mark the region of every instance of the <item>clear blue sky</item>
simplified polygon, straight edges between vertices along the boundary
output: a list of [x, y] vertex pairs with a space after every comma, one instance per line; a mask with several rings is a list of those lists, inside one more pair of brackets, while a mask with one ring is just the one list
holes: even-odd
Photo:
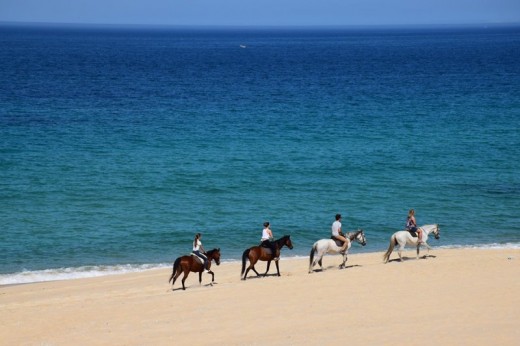
[[516, 23], [520, 23], [520, 0], [0, 0], [0, 22], [39, 22], [62, 23], [113, 24], [189, 25], [377, 25], [444, 24]]

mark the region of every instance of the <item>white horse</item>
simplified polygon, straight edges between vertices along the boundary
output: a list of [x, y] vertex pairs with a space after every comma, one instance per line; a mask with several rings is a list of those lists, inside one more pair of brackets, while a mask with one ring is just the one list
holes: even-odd
[[440, 238], [440, 229], [438, 224], [432, 224], [430, 225], [426, 225], [419, 227], [423, 231], [422, 238], [423, 244], [418, 244], [418, 237], [413, 237], [409, 231], [405, 230], [396, 232], [391, 236], [390, 241], [389, 247], [385, 254], [383, 258], [386, 264], [389, 260], [390, 256], [395, 246], [395, 245], [399, 245], [398, 253], [401, 261], [402, 261], [402, 251], [406, 245], [416, 246], [417, 250], [417, 258], [419, 258], [419, 254], [420, 246], [423, 245], [429, 250], [432, 248], [427, 244], [428, 236], [432, 232], [436, 240]]
[[[313, 267], [318, 263], [323, 271], [322, 259], [325, 254], [336, 254], [341, 252], [342, 246], [338, 246], [335, 240], [331, 239], [322, 239], [315, 242], [312, 247], [310, 254], [310, 258], [309, 273], [313, 272]], [[344, 268], [347, 260], [348, 250], [350, 249], [351, 245], [354, 240], [361, 244], [362, 246], [366, 246], [366, 239], [363, 230], [359, 229], [354, 232], [348, 232], [345, 237], [347, 239], [348, 245], [344, 254], [343, 255], [343, 260], [339, 268]]]

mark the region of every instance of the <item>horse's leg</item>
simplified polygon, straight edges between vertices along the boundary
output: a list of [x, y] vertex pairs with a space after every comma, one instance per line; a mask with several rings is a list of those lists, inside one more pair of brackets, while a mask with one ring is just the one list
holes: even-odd
[[339, 267], [341, 269], [345, 267], [346, 257], [346, 252], [343, 254], [340, 253], [342, 252], [338, 252], [342, 255], [342, 262]]
[[245, 280], [247, 276], [247, 273], [250, 271], [248, 270], [253, 270], [256, 274], [257, 276], [261, 276], [261, 274], [255, 269], [254, 265], [251, 264], [247, 269], [245, 272], [244, 277], [243, 279]]
[[201, 285], [202, 279], [202, 271], [200, 271], [199, 274], [199, 285]]
[[347, 260], [348, 260], [347, 256], [347, 252], [346, 251], [343, 255], [343, 261], [341, 265], [340, 264], [340, 268], [345, 268]]
[[425, 242], [423, 242], [423, 246], [425, 246], [427, 250], [427, 255], [424, 256], [424, 258], [428, 257], [429, 255], [429, 250], [433, 249]]
[[313, 265], [315, 265], [317, 263], [319, 264], [321, 272], [322, 271], [324, 270], [323, 267], [322, 261], [324, 256], [327, 251], [328, 250], [322, 250], [317, 252], [317, 256], [315, 261]]
[[277, 276], [281, 277], [280, 276], [279, 265], [279, 261], [275, 261], [277, 272]]
[[399, 245], [398, 254], [401, 262], [403, 261], [402, 256], [402, 252], [404, 248], [405, 244], [406, 243], [400, 243], [399, 241]]
[[249, 256], [248, 258], [250, 263], [244, 274], [243, 280], [246, 280], [248, 272], [252, 269], [257, 275], [257, 276], [261, 276], [260, 275], [256, 270], [254, 267], [254, 266], [258, 260], [256, 256], [252, 251], [250, 253], [249, 251]]
[[176, 280], [180, 275], [182, 271], [180, 267], [179, 267], [175, 273], [174, 273], [175, 275], [173, 279], [172, 285], [172, 289], [174, 285]]
[[324, 270], [323, 265], [323, 261], [322, 263], [324, 255], [326, 254], [328, 250], [326, 249], [324, 250], [323, 250], [319, 253], [318, 257], [319, 259], [318, 263], [320, 266], [321, 271], [323, 271]]
[[184, 269], [184, 275], [181, 282], [182, 282], [183, 290], [187, 289], [185, 287], [185, 281], [187, 277], [189, 274], [189, 269], [185, 268], [187, 269]]
[[318, 253], [316, 259], [313, 261], [312, 266], [313, 267], [317, 264], [319, 264], [321, 271], [323, 271], [322, 261], [323, 255], [324, 254]]
[[266, 271], [264, 274], [264, 276], [266, 276], [270, 268], [271, 260], [268, 260]]
[[322, 264], [322, 260], [323, 254], [318, 251], [318, 249], [314, 248], [311, 251], [311, 256], [312, 260], [309, 266], [309, 273], [312, 273], [315, 265], [318, 264], [320, 265], [321, 270], [323, 270]]

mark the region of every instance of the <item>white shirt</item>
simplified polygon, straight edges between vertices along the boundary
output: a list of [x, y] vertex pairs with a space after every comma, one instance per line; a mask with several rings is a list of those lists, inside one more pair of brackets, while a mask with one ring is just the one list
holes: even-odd
[[336, 220], [332, 225], [332, 235], [335, 236], [339, 236], [339, 232], [340, 232], [342, 226], [340, 221], [338, 220]]
[[194, 242], [193, 247], [193, 251], [199, 251], [201, 244], [202, 246], [200, 239], [198, 239]]
[[264, 228], [262, 232], [262, 236], [261, 241], [268, 240], [271, 238], [268, 232], [268, 228]]

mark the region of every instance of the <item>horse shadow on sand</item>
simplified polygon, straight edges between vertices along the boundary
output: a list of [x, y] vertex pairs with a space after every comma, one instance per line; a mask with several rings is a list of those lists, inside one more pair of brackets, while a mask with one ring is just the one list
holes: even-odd
[[[262, 279], [262, 278], [273, 277], [279, 277], [277, 273], [271, 273], [263, 274], [263, 273], [258, 276], [259, 275], [251, 276], [247, 277], [247, 280]], [[283, 276], [283, 274], [280, 274], [280, 276]]]
[[356, 267], [362, 267], [362, 265], [355, 264], [353, 265], [347, 265], [344, 267], [340, 267], [337, 265], [330, 265], [322, 269], [320, 268], [313, 269], [313, 272], [323, 272], [332, 269], [336, 269], [343, 270]]
[[[420, 260], [424, 260], [430, 258], [436, 258], [437, 256], [429, 254], [425, 255], [423, 255], [418, 258]], [[402, 259], [402, 261], [416, 260], [417, 259], [414, 255], [413, 257], [403, 256]], [[391, 259], [387, 262], [401, 262], [399, 258], [394, 258], [396, 259]]]
[[[216, 283], [218, 282], [213, 282], [211, 283], [200, 285], [187, 286], [186, 288], [194, 289], [206, 287], [211, 287], [218, 284]], [[174, 292], [180, 290], [182, 291], [184, 289], [181, 287], [177, 287], [179, 288], [172, 288], [171, 291]]]

